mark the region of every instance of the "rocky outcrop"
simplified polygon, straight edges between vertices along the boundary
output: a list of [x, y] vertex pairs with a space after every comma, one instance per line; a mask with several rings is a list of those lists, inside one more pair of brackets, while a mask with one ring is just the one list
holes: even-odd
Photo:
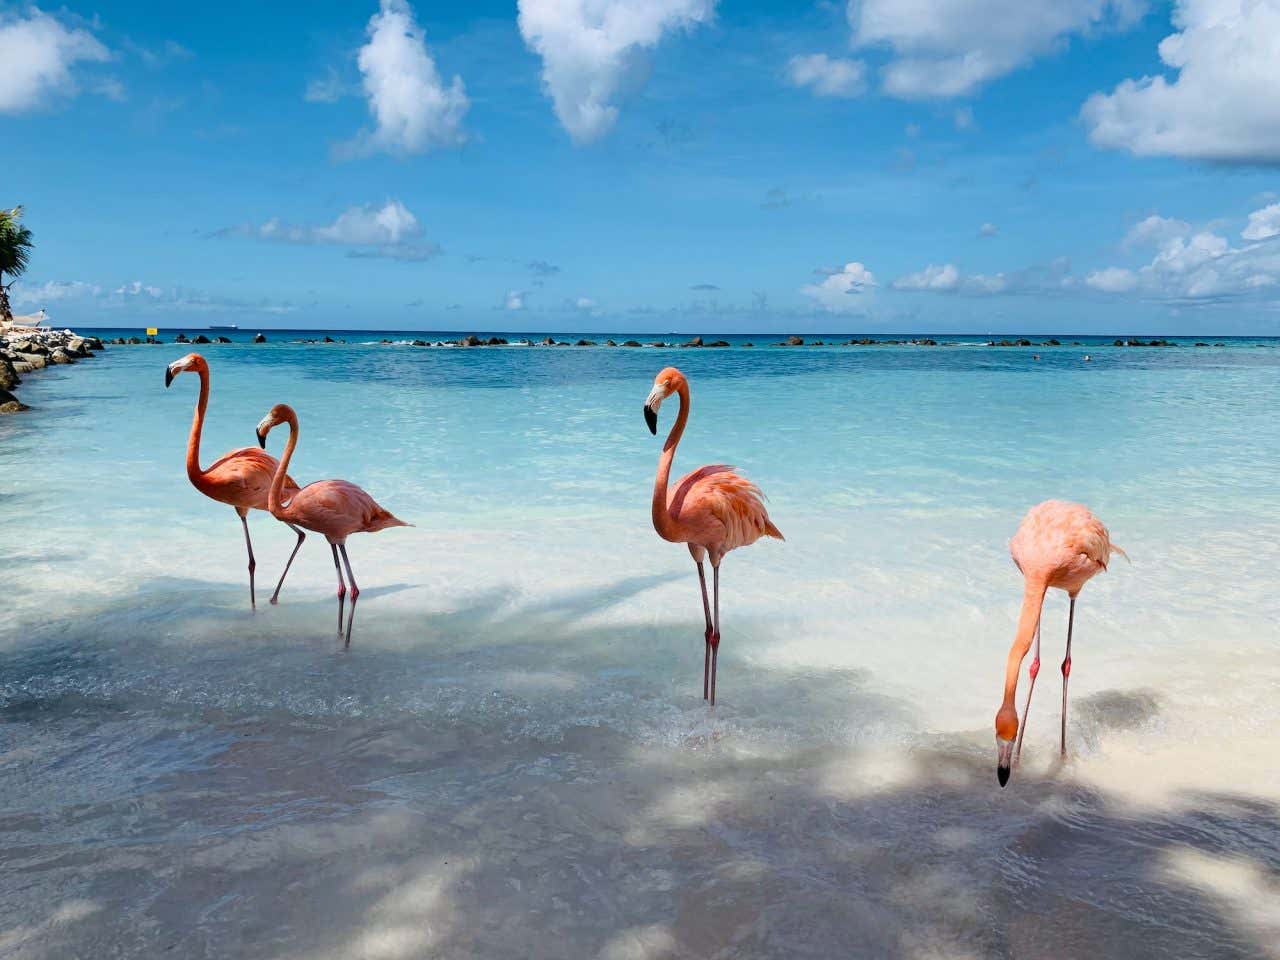
[[51, 365], [70, 365], [94, 356], [95, 352], [104, 349], [100, 338], [81, 336], [69, 330], [54, 330], [42, 328], [0, 328], [0, 413], [15, 413], [30, 409], [10, 392], [22, 382], [22, 375], [39, 371]]

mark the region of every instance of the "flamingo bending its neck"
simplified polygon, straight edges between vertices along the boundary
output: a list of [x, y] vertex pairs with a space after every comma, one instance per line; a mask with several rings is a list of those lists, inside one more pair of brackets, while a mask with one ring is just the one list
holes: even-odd
[[[759, 488], [726, 465], [705, 465], [681, 478], [672, 490], [668, 488], [673, 458], [689, 418], [690, 394], [687, 378], [677, 369], [669, 366], [658, 374], [644, 406], [644, 416], [651, 433], [657, 434], [657, 414], [664, 399], [677, 393], [680, 401], [678, 414], [660, 455], [652, 500], [652, 518], [655, 531], [667, 542], [686, 543], [698, 569], [705, 623], [704, 672], [703, 696], [715, 706], [716, 664], [720, 639], [719, 566], [728, 551], [751, 544], [763, 536], [785, 539], [769, 518]], [[714, 604], [708, 602], [704, 562], [709, 557], [713, 570]]]
[[[1031, 508], [1010, 543], [1011, 556], [1025, 578], [1024, 597], [1015, 639], [1007, 659], [1003, 701], [995, 719], [998, 753], [997, 778], [1002, 787], [1008, 782], [1012, 766], [1018, 761], [1034, 686], [1040, 665], [1040, 616], [1045, 595], [1050, 587], [1065, 590], [1070, 598], [1066, 651], [1062, 666], [1061, 757], [1066, 757], [1067, 689], [1071, 666], [1071, 649], [1076, 599], [1083, 586], [1096, 574], [1106, 570], [1113, 551], [1125, 555], [1123, 549], [1112, 543], [1107, 528], [1085, 506], [1051, 499]], [[1034, 639], [1035, 651], [1029, 672], [1030, 683], [1020, 726], [1015, 706], [1015, 696], [1022, 663]]]
[[[251, 607], [256, 608], [254, 575], [256, 564], [247, 523], [249, 509], [268, 510], [267, 495], [277, 467], [276, 459], [255, 447], [241, 448], [225, 454], [206, 469], [200, 468], [200, 444], [210, 389], [210, 375], [207, 361], [199, 353], [191, 353], [168, 365], [165, 374], [165, 387], [169, 387], [175, 377], [184, 371], [196, 372], [200, 379], [200, 390], [187, 446], [186, 465], [188, 477], [195, 488], [212, 499], [233, 506], [242, 523], [248, 555]], [[270, 600], [275, 605], [286, 575], [305, 538], [303, 531], [289, 523], [298, 539]], [[285, 476], [283, 480], [285, 489], [290, 495], [299, 488], [291, 477]]]
[[340, 550], [350, 586], [352, 604], [345, 632], [345, 644], [349, 646], [359, 588], [354, 578], [345, 545], [348, 535], [359, 532], [376, 532], [390, 527], [409, 526], [378, 505], [369, 494], [355, 484], [342, 480], [317, 481], [285, 495], [286, 471], [297, 444], [299, 429], [296, 412], [286, 404], [275, 405], [258, 425], [256, 432], [260, 446], [265, 448], [267, 435], [274, 426], [286, 422], [290, 428], [289, 438], [269, 488], [267, 501], [269, 510], [277, 519], [322, 534], [330, 544], [338, 581], [338, 637], [343, 639], [343, 610], [346, 588], [338, 556]]

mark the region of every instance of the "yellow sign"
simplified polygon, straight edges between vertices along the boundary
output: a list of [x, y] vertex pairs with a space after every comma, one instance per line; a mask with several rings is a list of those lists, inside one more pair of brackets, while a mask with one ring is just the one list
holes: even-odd
[[146, 334], [149, 336], [156, 336], [158, 333], [158, 328], [150, 327], [146, 329]]

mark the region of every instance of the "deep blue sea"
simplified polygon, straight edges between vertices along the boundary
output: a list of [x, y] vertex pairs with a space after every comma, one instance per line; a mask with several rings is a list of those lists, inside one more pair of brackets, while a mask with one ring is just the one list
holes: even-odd
[[[726, 336], [732, 347], [413, 347], [471, 333], [267, 330], [263, 345], [245, 328], [229, 344], [112, 346], [94, 359], [29, 375], [17, 392], [32, 411], [0, 420], [0, 564], [8, 588], [0, 630], [0, 957], [972, 958], [1273, 957], [1280, 938], [1280, 708], [1280, 339], [1170, 338], [1176, 347], [1115, 347], [1109, 338], [1056, 335], [1061, 346], [986, 347], [1006, 335], [931, 335], [940, 345], [771, 347], [786, 336]], [[335, 641], [334, 566], [321, 537], [307, 539], [276, 607], [265, 603], [294, 537], [264, 512], [252, 515], [260, 605], [249, 611], [244, 541], [236, 514], [193, 490], [182, 466], [198, 381], [182, 374], [165, 390], [164, 367], [193, 348], [208, 358], [213, 378], [202, 460], [254, 442], [254, 425], [278, 401], [296, 407], [301, 427], [294, 477], [351, 479], [414, 527], [351, 537], [348, 551], [362, 591], [350, 650]], [[1023, 587], [1006, 545], [1028, 507], [1051, 496], [1088, 503], [1130, 555], [1085, 587], [1076, 610], [1066, 764], [1057, 759], [1067, 599], [1051, 595], [1043, 623], [1044, 658], [1019, 770], [1005, 791], [996, 786], [992, 726]], [[762, 541], [724, 560], [718, 706], [701, 701], [702, 619], [696, 572], [685, 548], [658, 539], [648, 518], [654, 468], [676, 404], [664, 405], [655, 439], [640, 410], [657, 371], [670, 364], [688, 375], [693, 410], [674, 470], [730, 462], [760, 484], [785, 542]], [[606, 332], [553, 335], [568, 342], [630, 338]], [[643, 343], [688, 341], [689, 333], [635, 336]], [[863, 335], [803, 335], [830, 344]]]

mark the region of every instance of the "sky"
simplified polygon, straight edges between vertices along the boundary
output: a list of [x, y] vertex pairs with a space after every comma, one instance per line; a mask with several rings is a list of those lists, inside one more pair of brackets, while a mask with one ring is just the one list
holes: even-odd
[[11, 290], [19, 314], [45, 308], [59, 324], [193, 329], [212, 323], [256, 327], [657, 332], [869, 332], [1280, 334], [1280, 0], [862, 0], [790, 3], [737, 0], [364, 0], [188, 5], [106, 1], [42, 7], [0, 3], [0, 208], [22, 203], [37, 244], [29, 272]]

